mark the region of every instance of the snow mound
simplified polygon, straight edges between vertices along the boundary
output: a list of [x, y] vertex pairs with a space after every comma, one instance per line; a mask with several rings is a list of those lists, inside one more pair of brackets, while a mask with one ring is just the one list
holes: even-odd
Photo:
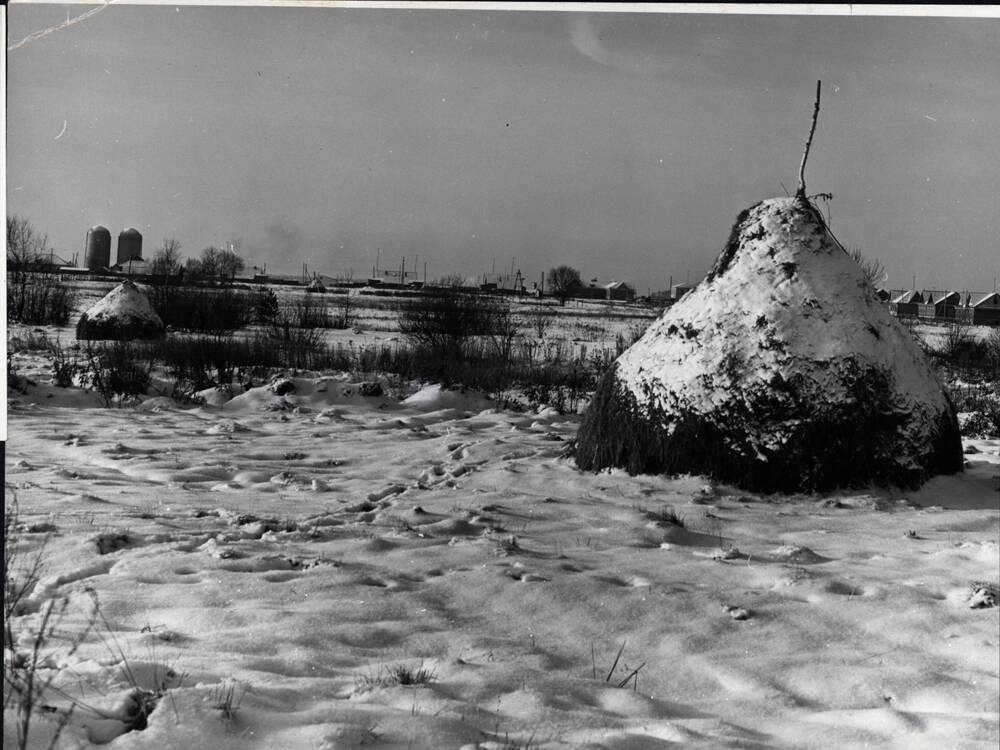
[[449, 388], [437, 383], [423, 388], [403, 401], [403, 405], [428, 410], [451, 409], [477, 413], [495, 407], [495, 403], [487, 397], [480, 393], [462, 388]]
[[145, 292], [130, 280], [126, 280], [83, 313], [77, 325], [76, 334], [78, 340], [103, 340], [107, 339], [122, 340], [159, 338], [165, 334], [165, 327], [161, 319], [151, 305]]
[[960, 471], [963, 462], [955, 410], [915, 341], [879, 301], [860, 268], [831, 235], [816, 208], [802, 198], [776, 198], [759, 203], [739, 214], [728, 243], [704, 281], [666, 312], [616, 362], [600, 384], [578, 434], [577, 464], [585, 470], [622, 467], [633, 473], [703, 473], [750, 490], [795, 492], [875, 485], [917, 486], [933, 475]]
[[[267, 385], [253, 387], [244, 391], [238, 384], [227, 388], [236, 395], [226, 400], [226, 389], [214, 395], [211, 389], [199, 393], [210, 404], [224, 408], [228, 412], [246, 410], [294, 411], [305, 413], [334, 405], [352, 404], [357, 405], [377, 405], [388, 408], [396, 402], [386, 394], [386, 388], [378, 381], [348, 382], [337, 382], [329, 378], [282, 377]], [[332, 415], [324, 412], [319, 416], [328, 417]]]

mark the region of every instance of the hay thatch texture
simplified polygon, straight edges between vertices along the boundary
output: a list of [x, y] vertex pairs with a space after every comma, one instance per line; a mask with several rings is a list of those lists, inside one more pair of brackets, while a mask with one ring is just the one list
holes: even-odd
[[620, 467], [632, 473], [700, 473], [755, 491], [813, 491], [874, 485], [916, 486], [935, 474], [956, 472], [963, 466], [956, 412], [916, 341], [889, 313], [857, 265], [830, 234], [816, 208], [802, 198], [780, 198], [761, 202], [740, 214], [725, 248], [704, 281], [652, 324], [643, 337], [617, 360], [600, 384], [578, 432], [576, 463], [585, 470]]
[[76, 327], [76, 337], [80, 340], [123, 340], [160, 338], [165, 335], [165, 325], [150, 303], [144, 291], [130, 280], [126, 280], [87, 310], [81, 317]]

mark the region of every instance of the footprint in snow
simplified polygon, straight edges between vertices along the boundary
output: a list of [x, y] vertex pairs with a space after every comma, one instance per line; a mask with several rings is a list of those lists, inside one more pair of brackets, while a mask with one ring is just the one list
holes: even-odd
[[790, 545], [784, 545], [774, 550], [772, 559], [775, 561], [788, 562], [793, 562], [797, 564], [818, 564], [832, 561], [832, 559], [819, 555], [809, 548], [804, 546]]
[[370, 502], [377, 502], [401, 493], [405, 492], [407, 488], [403, 485], [399, 484], [393, 484], [378, 491], [367, 494], [367, 500]]
[[729, 605], [724, 605], [723, 609], [732, 619], [740, 621], [750, 619], [751, 615], [747, 609], [741, 607]]
[[468, 444], [460, 443], [453, 443], [446, 446], [446, 450], [449, 451], [449, 457], [453, 460], [457, 461], [465, 459], [469, 457]]
[[862, 586], [841, 581], [834, 580], [828, 582], [824, 587], [825, 592], [836, 595], [852, 597], [865, 595], [866, 591]]
[[531, 582], [549, 582], [551, 579], [538, 575], [522, 569], [515, 565], [515, 566], [506, 569], [503, 574], [507, 577], [517, 581], [526, 583]]

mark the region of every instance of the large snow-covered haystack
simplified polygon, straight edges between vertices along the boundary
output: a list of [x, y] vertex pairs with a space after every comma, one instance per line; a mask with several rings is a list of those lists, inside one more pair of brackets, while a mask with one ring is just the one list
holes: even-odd
[[583, 470], [621, 467], [632, 473], [704, 474], [755, 491], [812, 491], [873, 485], [916, 486], [935, 474], [959, 471], [963, 462], [955, 410], [915, 340], [889, 313], [858, 266], [831, 235], [816, 208], [803, 197], [768, 199], [740, 213], [727, 244], [704, 281], [655, 321], [640, 340], [623, 353], [602, 380], [579, 429], [576, 461]]
[[144, 291], [130, 280], [125, 280], [85, 312], [78, 322], [76, 332], [77, 339], [86, 340], [108, 340], [152, 339], [162, 337], [165, 332], [165, 325], [150, 303]]

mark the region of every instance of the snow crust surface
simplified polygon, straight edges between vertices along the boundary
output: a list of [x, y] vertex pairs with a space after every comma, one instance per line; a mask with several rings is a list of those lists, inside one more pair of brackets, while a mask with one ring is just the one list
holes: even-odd
[[[775, 497], [746, 493], [696, 477], [629, 476], [622, 471], [580, 472], [565, 455], [579, 420], [548, 409], [533, 413], [504, 412], [480, 394], [430, 387], [405, 402], [361, 394], [361, 384], [344, 377], [288, 377], [293, 388], [258, 385], [243, 393], [219, 391], [214, 404], [184, 409], [165, 398], [150, 398], [138, 409], [109, 409], [45, 381], [46, 366], [21, 363], [39, 385], [11, 397], [5, 489], [21, 506], [19, 550], [28, 556], [47, 540], [41, 581], [30, 599], [34, 608], [65, 594], [71, 602], [61, 633], [83, 632], [88, 589], [97, 593], [105, 620], [71, 657], [60, 639], [42, 669], [64, 693], [49, 696], [56, 708], [81, 700], [57, 748], [90, 747], [92, 739], [111, 739], [111, 747], [162, 750], [400, 748], [753, 748], [995, 748], [1000, 736], [1000, 608], [970, 608], [972, 582], [998, 583], [1000, 441], [980, 438], [962, 477], [938, 477], [916, 493], [881, 491]], [[165, 692], [144, 730], [121, 734], [120, 710], [131, 687], [122, 659], [106, 646], [113, 636], [142, 685], [162, 684]], [[219, 688], [233, 682], [246, 693], [233, 717], [219, 710]], [[399, 667], [430, 674], [425, 682], [401, 686], [386, 676]], [[33, 749], [47, 748], [55, 718], [39, 716]], [[23, 633], [39, 620], [37, 608], [16, 618]], [[6, 720], [4, 742], [13, 746], [12, 721]], [[638, 683], [618, 687], [637, 668]], [[684, 522], [669, 523], [667, 508]]]

